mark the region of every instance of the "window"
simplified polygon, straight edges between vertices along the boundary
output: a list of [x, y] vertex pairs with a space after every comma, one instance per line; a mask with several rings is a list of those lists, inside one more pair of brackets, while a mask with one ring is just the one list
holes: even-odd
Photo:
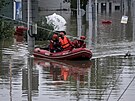
[[120, 6], [115, 6], [115, 10], [120, 10]]

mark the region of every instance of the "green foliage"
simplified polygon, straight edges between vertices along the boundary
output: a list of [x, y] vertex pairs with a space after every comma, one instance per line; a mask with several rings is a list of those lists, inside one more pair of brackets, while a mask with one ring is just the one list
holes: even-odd
[[14, 30], [13, 23], [11, 22], [0, 19], [0, 39], [5, 38], [11, 38], [13, 36]]
[[5, 4], [5, 0], [0, 0], [0, 11], [1, 9], [2, 8], [3, 8]]
[[[7, 20], [5, 20], [0, 17], [0, 39], [5, 38], [11, 38], [13, 35], [14, 30], [12, 22], [10, 22]], [[0, 0], [0, 10], [1, 12], [2, 8], [9, 4], [9, 3], [5, 1], [7, 0]]]
[[39, 26], [37, 30], [37, 34], [38, 33], [35, 38], [36, 40], [40, 41], [47, 40], [52, 33], [53, 29], [53, 26], [48, 25], [47, 22], [46, 18], [45, 17], [41, 17], [41, 18], [37, 23], [38, 27]]
[[1, 10], [4, 6], [5, 6], [9, 4], [10, 3], [8, 3], [4, 0], [0, 0], [0, 12]]

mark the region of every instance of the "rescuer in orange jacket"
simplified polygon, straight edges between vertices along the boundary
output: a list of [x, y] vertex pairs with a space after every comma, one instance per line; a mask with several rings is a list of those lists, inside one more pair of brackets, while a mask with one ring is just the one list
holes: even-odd
[[73, 48], [73, 46], [69, 39], [65, 36], [65, 32], [60, 32], [60, 35], [59, 40], [64, 51], [65, 50], [72, 50]]
[[87, 38], [85, 36], [81, 36], [80, 39], [79, 41], [78, 39], [78, 46], [82, 48], [86, 48], [86, 44], [84, 40]]
[[71, 43], [73, 44], [75, 48], [86, 48], [86, 44], [85, 41], [86, 37], [85, 36], [81, 36], [80, 39], [76, 39]]
[[61, 45], [59, 41], [58, 35], [56, 34], [55, 33], [52, 37], [51, 41], [50, 39], [50, 44], [49, 49], [50, 47], [50, 52], [58, 52], [62, 51]]

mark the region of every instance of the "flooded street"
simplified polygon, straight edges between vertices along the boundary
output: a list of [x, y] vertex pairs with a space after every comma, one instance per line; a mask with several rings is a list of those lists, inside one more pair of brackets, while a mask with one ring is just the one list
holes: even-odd
[[84, 61], [59, 61], [40, 59], [36, 59], [38, 58], [33, 59], [33, 67], [30, 67], [29, 63], [30, 61], [27, 55], [27, 45], [20, 44], [16, 45], [8, 45], [9, 48], [2, 48], [1, 50], [0, 83], [0, 91], [1, 89], [0, 95], [1, 101], [44, 101], [45, 99], [48, 101], [64, 101], [62, 100], [69, 101], [71, 100], [76, 101], [120, 101], [126, 101], [128, 100], [133, 101], [135, 97], [134, 98], [135, 90], [135, 80], [134, 82], [135, 74], [134, 76], [135, 70], [134, 66], [135, 64], [134, 60], [135, 58], [134, 56], [129, 57], [119, 56], [110, 56]]
[[[28, 48], [27, 44], [23, 42], [21, 43], [17, 43], [12, 40], [8, 40], [0, 41], [0, 101], [60, 101], [134, 101], [135, 97], [135, 53], [135, 44], [132, 29], [133, 25], [130, 19], [128, 24], [121, 24], [120, 22], [122, 14], [118, 11], [106, 16], [99, 14], [98, 17], [97, 38], [93, 34], [92, 40], [92, 44], [91, 49], [93, 53], [93, 56], [91, 60], [83, 61], [50, 60], [46, 59], [36, 58], [28, 58]], [[71, 32], [70, 35], [76, 33], [75, 19], [72, 15], [66, 19], [68, 23], [67, 26], [68, 32]], [[108, 19], [112, 21], [112, 24], [102, 24], [101, 21], [105, 19]], [[130, 52], [131, 56], [125, 56], [126, 52]], [[87, 29], [86, 24], [86, 35], [88, 35]]]

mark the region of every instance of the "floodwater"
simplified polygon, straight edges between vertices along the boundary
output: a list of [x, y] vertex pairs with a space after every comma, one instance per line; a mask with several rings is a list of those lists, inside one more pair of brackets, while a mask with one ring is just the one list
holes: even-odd
[[[135, 43], [133, 39], [132, 28], [132, 24], [130, 21], [128, 25], [120, 24], [121, 12], [116, 12], [111, 15], [107, 15], [110, 17], [98, 16], [98, 34], [95, 40], [93, 35], [93, 43], [91, 47], [93, 54], [93, 59], [86, 61], [58, 61], [41, 59], [33, 58], [29, 58], [28, 55], [27, 44], [19, 42], [19, 43], [13, 41], [8, 40], [0, 41], [0, 100], [3, 101], [63, 101], [134, 101], [135, 97], [134, 95], [135, 93], [135, 58], [134, 53], [135, 50], [134, 45]], [[108, 19], [112, 20], [112, 24], [107, 25], [101, 23], [102, 19]], [[131, 56], [124, 56], [129, 50]]]
[[[119, 98], [122, 101], [134, 101], [135, 87], [135, 80], [134, 82], [135, 74], [135, 61], [134, 63], [135, 58], [134, 56], [126, 57], [119, 55], [114, 56], [110, 54], [110, 56], [102, 57], [98, 57], [91, 60], [83, 61], [59, 61], [49, 60], [34, 58], [28, 58], [27, 45], [23, 44], [17, 44], [11, 43], [4, 41], [2, 44], [1, 54], [0, 76], [0, 97], [1, 101], [45, 101], [43, 100], [52, 101], [90, 101], [118, 101]], [[94, 55], [97, 53], [93, 53]]]

